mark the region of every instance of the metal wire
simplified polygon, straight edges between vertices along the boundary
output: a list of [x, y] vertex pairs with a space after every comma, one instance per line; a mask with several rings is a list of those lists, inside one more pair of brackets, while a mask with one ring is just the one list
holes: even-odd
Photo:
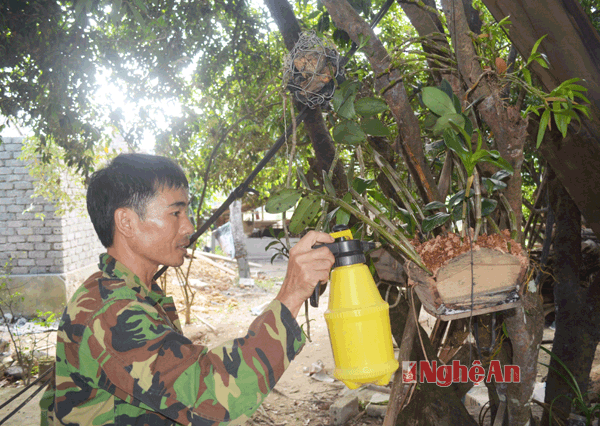
[[[0, 421], [0, 425], [4, 424], [5, 422], [15, 414], [23, 407], [33, 399], [52, 379], [51, 377], [40, 385], [38, 389], [37, 389], [24, 401], [1, 420]], [[36, 381], [28, 386], [23, 390], [3, 404], [2, 407], [3, 407], [12, 401], [18, 396], [30, 388], [42, 378], [46, 376], [50, 372], [54, 371], [54, 368], [50, 368], [49, 370], [44, 373], [44, 375], [40, 376]]]
[[21, 391], [16, 394], [0, 405], [0, 409], [4, 408], [5, 406], [9, 404], [33, 386], [50, 373], [54, 371], [54, 366], [50, 367], [46, 372], [33, 382], [27, 386]]
[[339, 54], [331, 43], [318, 37], [313, 30], [301, 33], [293, 49], [287, 54], [284, 60], [283, 81], [285, 86], [292, 93], [296, 100], [312, 109], [330, 100], [334, 95], [336, 88], [335, 79], [344, 74], [344, 69], [340, 64], [340, 58]]

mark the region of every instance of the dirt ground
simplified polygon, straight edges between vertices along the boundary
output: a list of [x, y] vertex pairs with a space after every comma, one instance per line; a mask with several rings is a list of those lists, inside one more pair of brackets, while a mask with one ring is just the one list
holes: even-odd
[[[195, 342], [211, 347], [231, 339], [245, 335], [249, 324], [256, 318], [258, 310], [273, 299], [282, 283], [286, 266], [285, 262], [277, 262], [273, 265], [263, 264], [261, 268], [252, 268], [255, 279], [255, 286], [240, 286], [234, 277], [211, 265], [199, 261], [194, 263], [190, 277], [194, 278], [195, 294], [190, 325], [183, 325], [185, 335]], [[323, 317], [328, 301], [327, 292], [321, 299], [319, 308], [309, 308], [311, 340], [296, 358], [249, 423], [256, 425], [329, 425], [329, 407], [334, 400], [347, 392], [347, 388], [340, 382], [324, 382], [309, 376], [314, 363], [322, 366], [324, 374], [316, 376], [331, 380], [334, 363], [325, 321]], [[9, 426], [26, 426], [39, 424], [39, 406], [40, 392], [23, 408], [3, 425]], [[184, 322], [184, 298], [180, 287], [174, 279], [172, 271], [168, 276], [167, 292], [174, 297], [182, 322]], [[0, 404], [21, 390], [22, 386], [4, 381], [0, 386]], [[349, 425], [377, 425], [382, 423], [382, 418], [363, 415]], [[30, 392], [0, 411], [0, 420], [20, 403]], [[302, 309], [297, 321], [306, 330], [306, 317]], [[219, 262], [223, 267], [236, 269], [232, 264]], [[55, 340], [54, 332], [50, 339]]]
[[[329, 410], [331, 404], [349, 391], [341, 382], [331, 380], [334, 363], [325, 321], [323, 315], [327, 308], [328, 296], [327, 291], [321, 298], [319, 308], [310, 308], [309, 312], [311, 339], [297, 357], [248, 424], [255, 425], [283, 426], [332, 425]], [[196, 261], [190, 274], [195, 294], [191, 317], [192, 323], [184, 326], [184, 334], [194, 341], [211, 347], [228, 340], [245, 335], [248, 326], [256, 316], [260, 308], [272, 300], [283, 280], [286, 264], [281, 261], [271, 265], [266, 263], [260, 268], [252, 268], [255, 286], [243, 286], [236, 282], [235, 276], [205, 262]], [[4, 425], [10, 426], [39, 425], [39, 394]], [[351, 426], [366, 425], [382, 425], [385, 407], [379, 406], [361, 412], [347, 423]], [[183, 323], [184, 296], [172, 273], [168, 275], [167, 292], [174, 297]], [[23, 388], [4, 383], [5, 387], [0, 387], [0, 403]], [[466, 404], [470, 413], [477, 419], [482, 408], [476, 403]], [[0, 410], [0, 420], [18, 404], [14, 403]], [[306, 331], [307, 319], [303, 309], [297, 319]], [[316, 369], [315, 363], [323, 367], [321, 374], [309, 374]], [[600, 378], [600, 368], [593, 368], [592, 377]], [[552, 330], [546, 329], [544, 339], [552, 339]], [[220, 262], [221, 267], [235, 269], [234, 265]], [[538, 381], [546, 374], [542, 368], [539, 373]]]

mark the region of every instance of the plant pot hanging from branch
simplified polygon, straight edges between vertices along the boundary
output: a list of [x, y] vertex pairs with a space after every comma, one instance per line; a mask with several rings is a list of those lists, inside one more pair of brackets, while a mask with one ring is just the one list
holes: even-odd
[[424, 262], [435, 275], [430, 276], [410, 260], [405, 263], [405, 269], [408, 276], [408, 285], [413, 287], [426, 310], [432, 315], [443, 320], [451, 320], [505, 310], [518, 306], [528, 266], [528, 258], [522, 254], [520, 245], [510, 239], [507, 230], [506, 234], [480, 235], [477, 241], [470, 245], [466, 238], [462, 243], [458, 235], [451, 233], [444, 237], [439, 236], [416, 247]]
[[339, 54], [331, 43], [316, 36], [315, 32], [309, 31], [301, 34], [294, 47], [286, 57], [284, 61], [283, 78], [284, 84], [297, 100], [310, 108], [323, 104], [333, 97], [336, 87], [336, 78], [344, 75], [344, 70], [340, 62]]

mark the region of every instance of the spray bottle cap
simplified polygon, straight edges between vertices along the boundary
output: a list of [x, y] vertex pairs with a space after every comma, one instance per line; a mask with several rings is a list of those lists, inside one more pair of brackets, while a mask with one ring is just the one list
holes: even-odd
[[356, 240], [353, 239], [352, 234], [348, 227], [344, 225], [337, 225], [332, 228], [334, 232], [330, 234], [335, 239], [334, 243], [325, 244], [331, 251], [335, 258], [335, 262], [333, 268], [361, 263], [365, 263], [366, 259], [364, 253], [374, 248], [375, 248], [375, 243], [371, 242]]
[[[347, 266], [360, 263], [366, 263], [366, 259], [364, 253], [375, 248], [376, 244], [373, 242], [354, 240], [351, 232], [347, 226], [343, 225], [334, 226], [330, 235], [335, 239], [335, 243], [322, 244], [313, 246], [314, 249], [325, 246], [329, 248], [335, 258], [334, 269], [340, 266]], [[321, 283], [318, 283], [313, 292], [310, 298], [310, 304], [314, 307], [318, 307], [318, 303], [321, 292]]]

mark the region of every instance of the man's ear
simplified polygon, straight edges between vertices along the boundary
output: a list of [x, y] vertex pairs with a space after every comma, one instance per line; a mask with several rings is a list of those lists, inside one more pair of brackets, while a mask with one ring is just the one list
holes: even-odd
[[134, 235], [137, 222], [139, 219], [136, 213], [132, 209], [123, 207], [116, 209], [114, 214], [115, 226], [115, 234], [119, 233], [125, 237], [130, 238]]

